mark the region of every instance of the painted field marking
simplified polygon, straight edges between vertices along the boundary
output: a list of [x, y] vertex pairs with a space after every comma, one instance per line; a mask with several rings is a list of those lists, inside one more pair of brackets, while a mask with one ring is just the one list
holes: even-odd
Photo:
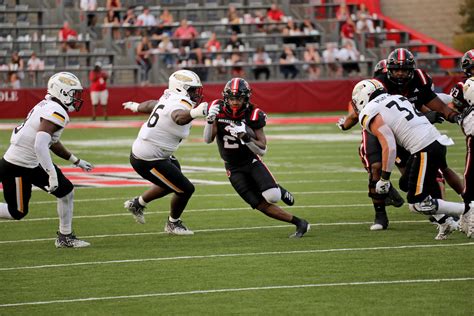
[[305, 288], [359, 286], [375, 285], [396, 284], [432, 283], [449, 282], [458, 282], [473, 281], [474, 277], [464, 277], [462, 278], [425, 279], [387, 280], [361, 281], [357, 282], [325, 283], [302, 284], [294, 285], [278, 285], [255, 287], [217, 289], [201, 290], [174, 292], [166, 292], [139, 294], [117, 296], [95, 297], [57, 300], [43, 301], [23, 302], [19, 303], [1, 304], [0, 308], [9, 307], [15, 307], [31, 305], [37, 305], [56, 304], [80, 302], [100, 301], [111, 300], [133, 299], [140, 298], [159, 297], [180, 296], [202, 294], [239, 292], [258, 291], [286, 289], [300, 289]]

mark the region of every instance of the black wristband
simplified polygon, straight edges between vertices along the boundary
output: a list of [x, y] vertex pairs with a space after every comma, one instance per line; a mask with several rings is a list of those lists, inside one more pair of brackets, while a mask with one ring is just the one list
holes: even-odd
[[386, 171], [382, 171], [381, 174], [381, 179], [388, 180], [390, 179], [391, 173], [391, 172]]
[[241, 138], [243, 142], [244, 141], [246, 143], [250, 142], [251, 138], [246, 132]]

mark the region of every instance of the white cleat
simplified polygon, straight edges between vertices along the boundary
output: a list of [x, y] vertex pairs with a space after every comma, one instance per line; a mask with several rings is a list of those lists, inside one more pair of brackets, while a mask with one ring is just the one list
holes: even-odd
[[441, 224], [437, 224], [438, 226], [438, 233], [435, 237], [435, 240], [446, 240], [450, 234], [454, 231], [458, 229], [458, 222], [456, 221], [451, 217], [450, 217], [446, 219], [445, 223]]
[[176, 222], [170, 222], [169, 219], [165, 225], [164, 231], [171, 235], [180, 235], [184, 236], [188, 235], [192, 235], [195, 233], [194, 232], [190, 230], [185, 226], [181, 220], [179, 220]]
[[136, 197], [131, 200], [125, 201], [124, 204], [124, 208], [128, 209], [128, 210], [133, 216], [136, 222], [141, 224], [145, 224], [145, 220], [144, 213], [145, 207], [141, 205], [140, 205], [138, 196]]
[[61, 232], [57, 232], [57, 236], [58, 236], [55, 242], [56, 249], [57, 248], [82, 248], [90, 246], [90, 243], [76, 238], [76, 237], [73, 233], [65, 235], [60, 233]]
[[472, 238], [474, 235], [474, 202], [471, 202], [469, 211], [462, 215], [460, 221], [459, 225], [460, 225], [459, 229], [464, 233], [465, 233], [468, 238]]

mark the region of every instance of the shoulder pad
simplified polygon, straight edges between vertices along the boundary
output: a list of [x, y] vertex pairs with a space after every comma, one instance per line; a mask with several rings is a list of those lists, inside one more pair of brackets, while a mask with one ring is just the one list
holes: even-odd
[[255, 129], [259, 129], [265, 126], [266, 122], [267, 116], [265, 112], [258, 108], [253, 108], [252, 110], [247, 113], [249, 113], [247, 117], [247, 125]]
[[180, 103], [184, 105], [190, 109], [194, 108], [193, 107], [193, 106], [189, 101], [185, 99], [181, 99], [180, 102]]
[[417, 77], [420, 81], [423, 86], [429, 85], [431, 88], [432, 83], [432, 79], [426, 72], [422, 70], [417, 68], [416, 70], [415, 68], [415, 77]]

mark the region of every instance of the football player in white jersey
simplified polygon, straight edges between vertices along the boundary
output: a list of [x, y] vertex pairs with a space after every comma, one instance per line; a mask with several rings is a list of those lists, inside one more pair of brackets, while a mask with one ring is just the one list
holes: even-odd
[[130, 159], [131, 164], [138, 174], [152, 183], [151, 187], [140, 196], [125, 202], [123, 206], [131, 212], [137, 222], [143, 224], [145, 223], [144, 212], [145, 207], [149, 202], [174, 192], [171, 202], [169, 217], [164, 229], [168, 234], [179, 235], [193, 235], [192, 231], [185, 226], [180, 218], [195, 189], [193, 184], [182, 174], [180, 164], [173, 154], [178, 148], [182, 140], [188, 137], [193, 119], [206, 116], [208, 108], [206, 102], [201, 103], [202, 99], [202, 83], [197, 74], [188, 70], [180, 70], [173, 73], [169, 78], [169, 85], [159, 100], [151, 100], [140, 103], [132, 102], [123, 103], [124, 108], [135, 112], [150, 113], [148, 120], [142, 125], [137, 138], [133, 144]]
[[83, 88], [78, 78], [73, 74], [66, 72], [61, 72], [52, 76], [48, 81], [46, 97], [31, 110], [23, 123], [14, 129], [11, 138], [10, 145], [0, 163], [0, 179], [3, 185], [5, 203], [0, 203], [0, 218], [18, 220], [27, 215], [32, 186], [32, 184], [57, 197], [57, 210], [59, 217], [59, 229], [55, 243], [57, 248], [70, 247], [78, 248], [90, 246], [88, 242], [77, 239], [72, 230], [73, 206], [73, 198], [74, 194], [73, 185], [52, 161], [50, 151], [86, 171], [92, 170], [93, 166], [86, 161], [78, 158], [68, 151], [60, 141], [61, 134], [70, 120], [68, 112], [79, 111], [83, 101], [81, 97]]
[[464, 175], [464, 187], [462, 195], [465, 205], [464, 213], [461, 217], [460, 222], [460, 230], [462, 231], [470, 238], [474, 238], [474, 155], [474, 81], [474, 77], [470, 77], [463, 85], [463, 94], [466, 106], [458, 107], [458, 109], [462, 110], [462, 114], [463, 118], [461, 122], [462, 131], [466, 136], [466, 145], [467, 149], [466, 160]]
[[362, 127], [370, 133], [376, 136], [382, 147], [382, 170], [381, 177], [376, 184], [376, 193], [381, 194], [386, 194], [391, 186], [390, 175], [395, 164], [397, 143], [410, 152], [410, 156], [405, 174], [408, 178], [408, 190], [407, 197], [409, 208], [412, 212], [428, 215], [432, 215], [439, 221], [438, 226], [439, 232], [434, 239], [440, 240], [445, 239], [453, 230], [457, 229], [456, 223], [449, 217], [444, 221], [440, 220], [447, 215], [460, 216], [464, 210], [464, 204], [451, 202], [434, 198], [430, 194], [438, 185], [436, 179], [437, 169], [443, 170], [447, 165], [446, 160], [446, 146], [453, 144], [452, 140], [438, 131], [406, 98], [400, 95], [389, 95], [381, 82], [374, 79], [360, 81], [353, 89], [352, 102], [354, 109], [359, 115], [359, 121]]

